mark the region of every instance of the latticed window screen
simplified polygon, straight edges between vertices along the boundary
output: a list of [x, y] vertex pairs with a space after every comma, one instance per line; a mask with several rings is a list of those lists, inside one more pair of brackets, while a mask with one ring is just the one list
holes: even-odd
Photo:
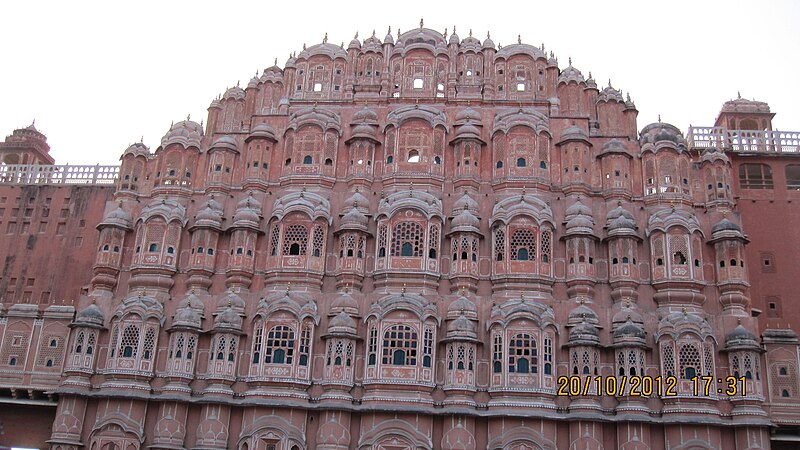
[[416, 365], [418, 342], [418, 334], [414, 329], [406, 325], [397, 324], [392, 326], [385, 331], [383, 339], [382, 352], [382, 363], [388, 365], [407, 365], [412, 366]]
[[451, 344], [447, 346], [447, 364], [448, 370], [452, 370], [454, 367], [454, 346], [455, 345]]
[[87, 344], [85, 352], [88, 356], [94, 353], [94, 349], [96, 344], [97, 334], [93, 332], [88, 334]]
[[386, 256], [387, 238], [387, 227], [386, 223], [381, 223], [378, 228], [378, 240], [377, 244], [378, 250], [378, 257], [382, 257]]
[[278, 224], [274, 224], [272, 228], [270, 245], [271, 245], [270, 251], [270, 255], [275, 256], [277, 253], [279, 246], [280, 228]]
[[703, 374], [710, 376], [714, 376], [714, 354], [713, 345], [709, 343], [705, 343], [703, 346], [704, 357], [703, 366]]
[[434, 258], [437, 256], [436, 254], [438, 250], [439, 240], [439, 229], [438, 225], [430, 225], [429, 232], [429, 240], [428, 244], [429, 250], [429, 257]]
[[510, 248], [510, 259], [523, 261], [536, 259], [536, 249], [535, 236], [534, 232], [529, 229], [519, 229], [514, 231], [511, 237]]
[[318, 225], [314, 227], [313, 246], [313, 256], [318, 257], [322, 255], [324, 244], [324, 229]]
[[372, 365], [376, 364], [377, 346], [377, 327], [373, 324], [370, 328], [369, 334], [368, 351], [368, 364]]
[[391, 256], [417, 257], [421, 256], [422, 234], [422, 227], [417, 222], [401, 222], [396, 224], [393, 230]]
[[365, 250], [365, 240], [363, 236], [360, 236], [358, 240], [358, 244], [356, 256], [360, 259], [363, 258]]
[[544, 338], [544, 375], [552, 375], [553, 353], [553, 348], [552, 339], [549, 335]]
[[292, 364], [294, 356], [294, 352], [295, 338], [294, 331], [291, 327], [283, 325], [274, 326], [268, 333], [265, 348], [264, 362], [268, 364]]
[[119, 348], [119, 356], [130, 358], [137, 356], [140, 336], [140, 330], [138, 326], [131, 324], [125, 326]]
[[690, 254], [688, 250], [688, 237], [683, 235], [669, 235], [669, 247], [673, 265], [684, 265], [688, 264]]
[[503, 351], [503, 342], [502, 335], [498, 334], [494, 336], [493, 349], [493, 373], [499, 373], [502, 371]]
[[671, 342], [664, 342], [661, 346], [662, 365], [665, 378], [666, 377], [675, 376], [674, 369], [675, 371], [675, 357], [673, 343]]
[[182, 358], [184, 354], [185, 337], [184, 333], [176, 333], [173, 338], [169, 353], [169, 358]]
[[311, 332], [311, 326], [307, 323], [302, 326], [301, 330], [299, 350], [299, 365], [303, 366], [307, 366], [309, 357], [310, 350]]
[[509, 373], [538, 373], [538, 352], [535, 339], [530, 335], [526, 333], [519, 333], [509, 340]]
[[700, 353], [695, 343], [681, 343], [679, 347], [678, 355], [679, 359], [679, 368], [680, 376], [686, 379], [692, 379], [696, 376], [701, 375], [701, 366]]
[[305, 255], [308, 241], [308, 231], [304, 225], [296, 224], [286, 226], [283, 243], [283, 255]]
[[83, 330], [80, 330], [76, 336], [74, 341], [73, 352], [79, 354], [83, 353], [84, 349], [85, 341], [85, 334]]
[[796, 398], [798, 381], [797, 374], [797, 362], [793, 360], [788, 360], [784, 361], [777, 361], [770, 366], [770, 380], [769, 384], [771, 388], [771, 396], [778, 401], [782, 398]]
[[432, 361], [433, 337], [433, 332], [430, 328], [426, 327], [424, 331], [423, 364], [424, 367], [431, 367]]
[[153, 351], [155, 343], [155, 329], [149, 326], [146, 331], [143, 346], [143, 359], [148, 360], [153, 359]]
[[550, 258], [551, 250], [551, 232], [547, 230], [543, 230], [541, 233], [541, 258], [543, 262], [549, 262]]
[[496, 229], [494, 234], [495, 238], [494, 247], [495, 245], [495, 259], [498, 261], [502, 261], [504, 257], [505, 251], [505, 229], [501, 227]]
[[223, 335], [217, 337], [217, 342], [216, 349], [212, 351], [210, 359], [212, 360], [216, 359], [217, 360], [225, 360], [226, 347], [227, 343], [226, 337]]

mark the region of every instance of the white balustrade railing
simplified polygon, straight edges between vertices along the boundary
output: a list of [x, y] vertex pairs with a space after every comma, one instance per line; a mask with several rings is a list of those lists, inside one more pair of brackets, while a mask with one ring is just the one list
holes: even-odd
[[737, 152], [764, 152], [787, 153], [800, 153], [800, 132], [793, 131], [759, 130], [728, 130], [722, 127], [690, 127], [686, 138], [690, 146], [694, 148], [708, 148], [712, 147]]
[[0, 184], [16, 184], [23, 185], [44, 184], [62, 184], [75, 185], [79, 184], [96, 185], [111, 185], [117, 182], [120, 166], [109, 166], [95, 165], [91, 166], [65, 165], [8, 165], [2, 164], [0, 168]]

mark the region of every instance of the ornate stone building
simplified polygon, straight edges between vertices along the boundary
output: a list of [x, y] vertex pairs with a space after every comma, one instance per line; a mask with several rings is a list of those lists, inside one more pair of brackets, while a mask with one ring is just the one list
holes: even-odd
[[796, 316], [790, 267], [798, 263], [800, 237], [774, 234], [762, 220], [799, 221], [798, 134], [773, 132], [767, 104], [740, 99], [726, 103], [714, 128], [691, 128], [685, 137], [674, 125], [658, 122], [638, 129], [635, 103], [610, 85], [599, 89], [595, 80], [538, 47], [520, 43], [505, 46], [419, 27], [402, 34], [310, 46], [212, 101], [205, 124], [187, 120], [174, 123], [155, 150], [137, 142], [123, 152], [119, 168], [54, 166], [44, 136], [32, 126], [15, 132], [0, 147], [0, 214], [4, 265], [0, 280], [0, 443], [65, 450], [209, 449], [284, 450], [321, 449], [644, 449], [781, 448], [800, 424]]

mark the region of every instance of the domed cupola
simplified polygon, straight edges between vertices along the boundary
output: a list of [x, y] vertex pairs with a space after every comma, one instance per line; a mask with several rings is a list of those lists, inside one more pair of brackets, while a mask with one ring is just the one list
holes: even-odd
[[478, 320], [478, 314], [476, 304], [467, 298], [463, 291], [459, 297], [448, 305], [447, 315], [447, 319], [455, 319], [461, 316], [464, 316], [471, 320]]
[[136, 143], [132, 144], [123, 152], [122, 158], [129, 155], [136, 156], [143, 156], [148, 159], [151, 155], [149, 148], [141, 142]]
[[702, 154], [700, 160], [701, 166], [708, 163], [713, 164], [719, 162], [726, 166], [731, 164], [729, 157], [724, 152], [713, 147], [709, 147]]
[[368, 232], [368, 224], [369, 220], [367, 216], [363, 213], [355, 205], [350, 208], [348, 212], [342, 217], [340, 226], [338, 231], [353, 230], [364, 232]]
[[383, 42], [385, 44], [394, 44], [394, 39], [391, 32], [391, 27], [389, 27], [386, 35]]
[[630, 319], [629, 319], [616, 328], [612, 334], [615, 346], [630, 345], [644, 345], [645, 343], [646, 333], [643, 327], [640, 323], [637, 323]]
[[599, 337], [599, 329], [594, 325], [584, 321], [572, 327], [569, 333], [569, 345], [574, 346], [594, 346], [599, 345], [600, 340]]
[[748, 330], [740, 323], [730, 332], [725, 337], [725, 347], [728, 351], [748, 349], [749, 350], [761, 350], [756, 336]]
[[579, 84], [583, 83], [585, 86], [585, 80], [581, 72], [577, 69], [572, 66], [572, 62], [570, 57], [568, 67], [565, 68], [560, 74], [558, 78], [558, 84], [568, 84], [572, 82]]
[[188, 306], [184, 306], [178, 308], [174, 316], [172, 328], [186, 328], [198, 330], [201, 328], [202, 317], [200, 312], [195, 309]]
[[345, 312], [342, 311], [331, 319], [327, 328], [327, 332], [330, 337], [345, 337], [354, 338], [358, 336], [357, 329], [357, 324], [356, 320]]
[[372, 125], [378, 125], [378, 117], [376, 112], [370, 108], [365, 106], [361, 109], [353, 114], [352, 121], [354, 123], [364, 123]]
[[354, 37], [349, 43], [347, 49], [350, 50], [360, 50], [361, 48], [361, 43], [358, 38], [358, 33], [357, 31]]
[[215, 332], [232, 332], [234, 333], [241, 332], [243, 320], [241, 316], [235, 311], [231, 305], [228, 305], [222, 312], [216, 315], [213, 327]]
[[741, 227], [727, 218], [728, 217], [724, 217], [712, 227], [712, 239], [715, 240], [725, 238], [744, 238]]
[[577, 141], [583, 142], [591, 146], [591, 144], [585, 131], [579, 127], [574, 125], [571, 125], [562, 133], [557, 145], [561, 145], [568, 142]]
[[131, 230], [133, 225], [132, 223], [133, 219], [131, 214], [126, 211], [122, 208], [122, 203], [120, 202], [117, 207], [109, 212], [97, 226], [98, 230], [104, 227], [114, 227]]
[[487, 36], [482, 45], [484, 49], [493, 49], [495, 48], [495, 44], [491, 38], [489, 33], [487, 30]]
[[341, 313], [345, 313], [348, 315], [358, 317], [360, 316], [359, 305], [353, 296], [349, 292], [345, 291], [338, 295], [331, 303], [330, 315], [335, 315]]
[[221, 210], [214, 209], [212, 206], [212, 202], [210, 199], [204, 208], [202, 208], [195, 217], [195, 223], [193, 228], [210, 228], [219, 231], [222, 229], [222, 214]]
[[634, 216], [622, 206], [621, 201], [617, 207], [608, 212], [607, 217], [606, 226], [609, 236], [632, 235], [636, 236], [636, 231], [637, 227]]
[[566, 326], [569, 327], [574, 327], [581, 323], [585, 323], [596, 326], [599, 326], [600, 322], [596, 312], [584, 304], [582, 303], [572, 310], [569, 314]]
[[250, 133], [244, 142], [249, 142], [254, 139], [265, 139], [270, 140], [273, 142], [277, 142], [277, 134], [274, 128], [270, 126], [265, 123], [260, 123], [251, 129]]
[[465, 208], [452, 219], [450, 232], [465, 232], [480, 233], [480, 220], [469, 209]]
[[291, 53], [285, 64], [285, 69], [292, 68], [292, 69], [296, 68], [296, 57], [294, 53]]
[[477, 330], [477, 325], [475, 321], [471, 320], [464, 315], [460, 315], [456, 319], [449, 322], [446, 328], [446, 337], [445, 341], [457, 340], [462, 341], [471, 341], [476, 342], [478, 341]]
[[565, 217], [566, 221], [566, 236], [577, 235], [594, 235], [594, 224], [592, 216], [591, 208], [583, 204], [579, 197], [578, 200], [569, 207], [567, 208]]
[[186, 148], [192, 147], [201, 148], [201, 144], [204, 134], [202, 126], [194, 121], [188, 120], [175, 123], [171, 126], [169, 131], [164, 136], [161, 141], [161, 148], [165, 148], [172, 144], [179, 144]]
[[609, 80], [608, 86], [602, 90], [598, 96], [598, 102], [610, 102], [614, 101], [620, 103], [625, 103], [621, 92], [611, 86], [611, 81]]
[[457, 33], [456, 32], [456, 26], [453, 26], [453, 31], [449, 38], [448, 43], [448, 44], [453, 45], [457, 45], [460, 43], [460, 39]]
[[250, 194], [239, 202], [233, 217], [233, 227], [240, 228], [247, 228], [258, 229], [261, 216], [261, 203], [252, 196], [252, 192]]
[[226, 90], [223, 96], [224, 101], [225, 100], [231, 99], [236, 100], [244, 100], [245, 96], [244, 90], [237, 85]]
[[361, 213], [365, 215], [369, 213], [369, 201], [360, 191], [356, 190], [353, 194], [344, 201], [344, 207], [349, 207], [351, 206], [358, 209]]
[[236, 293], [231, 289], [229, 289], [225, 296], [220, 299], [217, 304], [217, 312], [222, 311], [226, 309], [231, 309], [235, 312], [240, 315], [244, 315], [246, 305], [244, 300]]
[[92, 303], [77, 314], [72, 326], [96, 328], [102, 328], [104, 325], [104, 315], [101, 309], [94, 303]]

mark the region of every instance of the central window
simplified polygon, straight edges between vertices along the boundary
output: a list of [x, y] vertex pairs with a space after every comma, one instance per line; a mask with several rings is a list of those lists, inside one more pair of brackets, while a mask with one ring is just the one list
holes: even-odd
[[512, 338], [509, 343], [509, 373], [515, 373], [526, 374], [530, 373], [534, 374], [538, 373], [538, 354], [536, 344], [536, 340], [528, 334], [524, 333], [519, 333]]
[[394, 226], [393, 236], [392, 256], [413, 257], [418, 257], [422, 256], [421, 250], [422, 238], [422, 228], [417, 222], [401, 222]]
[[414, 329], [406, 325], [395, 325], [386, 330], [384, 335], [383, 344], [382, 363], [386, 365], [411, 366], [415, 366], [417, 361], [418, 334]]
[[424, 85], [424, 82], [422, 78], [415, 78], [413, 81], [413, 88], [416, 89], [423, 89]]

